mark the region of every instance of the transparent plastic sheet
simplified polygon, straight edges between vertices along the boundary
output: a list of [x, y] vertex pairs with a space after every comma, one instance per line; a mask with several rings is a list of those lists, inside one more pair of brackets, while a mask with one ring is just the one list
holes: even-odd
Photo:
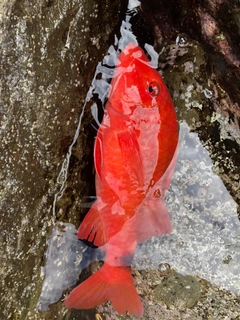
[[202, 145], [196, 133], [192, 133], [186, 122], [180, 123], [180, 143], [178, 161], [166, 199], [166, 204], [168, 208], [173, 226], [173, 233], [164, 237], [155, 237], [138, 246], [135, 254], [133, 263], [139, 270], [148, 268], [157, 269], [160, 263], [168, 263], [174, 270], [185, 275], [189, 275], [198, 276], [235, 293], [240, 293], [240, 279], [239, 270], [240, 250], [239, 244], [240, 238], [240, 224], [237, 214], [237, 205], [231, 196], [218, 175], [214, 174], [214, 167], [207, 151]]
[[76, 231], [77, 231], [73, 225], [69, 223], [57, 223], [54, 227], [50, 238], [48, 241], [48, 248], [46, 254], [47, 259], [46, 264], [42, 269], [42, 273], [44, 277], [41, 294], [38, 301], [37, 308], [39, 310], [44, 311], [48, 310], [48, 306], [60, 299], [64, 290], [69, 287], [75, 284], [78, 277], [83, 268], [87, 266], [83, 264], [82, 256], [88, 247], [78, 240], [76, 236]]

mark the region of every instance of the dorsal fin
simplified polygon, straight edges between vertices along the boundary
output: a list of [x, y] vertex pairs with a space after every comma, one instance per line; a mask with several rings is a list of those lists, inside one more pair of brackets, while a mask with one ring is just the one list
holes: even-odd
[[100, 179], [102, 180], [101, 167], [102, 169], [102, 142], [99, 136], [97, 136], [95, 141], [94, 152], [94, 160], [96, 172]]
[[82, 240], [85, 243], [91, 246], [92, 247], [99, 247], [103, 246], [106, 242], [106, 237], [105, 228], [103, 227], [103, 223], [102, 218], [97, 207], [97, 200], [93, 205], [80, 225], [77, 234], [78, 239]]

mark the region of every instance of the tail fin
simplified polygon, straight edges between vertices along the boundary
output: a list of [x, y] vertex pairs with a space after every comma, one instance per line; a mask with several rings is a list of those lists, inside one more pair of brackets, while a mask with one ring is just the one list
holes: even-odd
[[80, 309], [90, 309], [102, 304], [106, 301], [110, 300], [115, 310], [120, 314], [126, 315], [126, 311], [133, 316], [142, 317], [144, 310], [141, 301], [136, 291], [130, 271], [130, 269], [126, 267], [114, 267], [105, 263], [102, 268], [73, 290], [63, 303], [69, 308]]

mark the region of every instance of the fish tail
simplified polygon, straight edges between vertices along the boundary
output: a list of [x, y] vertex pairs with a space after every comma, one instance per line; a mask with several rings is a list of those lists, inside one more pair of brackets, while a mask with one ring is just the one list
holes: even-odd
[[140, 317], [143, 315], [144, 309], [140, 299], [136, 291], [130, 271], [129, 267], [119, 267], [111, 266], [105, 263], [102, 268], [74, 289], [66, 299], [64, 303], [66, 307], [77, 309], [90, 309], [100, 305], [108, 300], [110, 300], [115, 310], [120, 314], [126, 315], [127, 310], [129, 315]]

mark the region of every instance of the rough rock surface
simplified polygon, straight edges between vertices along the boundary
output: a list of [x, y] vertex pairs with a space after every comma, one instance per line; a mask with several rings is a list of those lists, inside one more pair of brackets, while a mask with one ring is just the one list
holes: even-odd
[[[91, 126], [94, 110], [93, 105], [100, 109], [104, 100], [92, 92], [91, 83], [93, 79], [101, 79], [105, 66], [96, 74], [96, 67], [116, 39], [121, 21], [120, 10], [125, 13], [127, 1], [51, 0], [0, 0], [0, 55], [1, 59], [0, 84], [0, 164], [1, 168], [0, 179], [0, 319], [81, 319], [129, 319], [115, 314], [109, 303], [99, 308], [100, 315], [96, 316], [96, 311], [68, 311], [62, 305], [62, 300], [50, 306], [50, 310], [44, 312], [35, 310], [41, 292], [43, 280], [41, 273], [42, 267], [54, 264], [55, 270], [61, 270], [61, 263], [72, 263], [65, 275], [76, 269], [82, 260], [82, 253], [87, 248], [77, 249], [73, 234], [92, 201], [88, 197], [94, 194], [94, 185], [92, 153], [95, 131]], [[193, 162], [183, 157], [179, 161], [175, 178], [167, 201], [172, 215], [176, 212], [175, 231], [170, 237], [159, 242], [154, 239], [137, 250], [135, 265], [146, 269], [139, 271], [133, 269], [134, 278], [145, 307], [144, 319], [216, 319], [239, 319], [238, 273], [239, 257], [239, 223], [233, 201], [228, 198], [221, 183], [212, 176], [212, 172], [220, 177], [239, 207], [240, 201], [239, 181], [240, 153], [240, 71], [239, 67], [240, 47], [240, 1], [212, 0], [142, 0], [141, 6], [129, 13], [124, 29], [130, 28], [142, 47], [147, 43], [152, 44], [159, 54], [159, 66], [173, 98], [180, 122], [201, 138], [197, 140], [187, 133], [184, 137], [182, 153], [193, 150], [195, 157]], [[176, 291], [190, 279], [197, 289], [194, 302], [189, 302], [184, 292], [175, 300], [161, 298], [161, 294], [154, 295], [164, 284], [172, 282], [175, 271], [163, 275], [156, 266], [159, 258], [159, 253], [179, 272], [198, 271], [202, 278], [218, 282], [220, 278], [238, 292], [219, 289], [218, 285], [196, 278], [196, 274], [181, 278], [180, 285], [175, 287]], [[205, 163], [199, 158], [200, 142], [209, 153]], [[90, 272], [96, 270], [98, 264], [94, 263], [89, 268]], [[71, 230], [71, 235], [67, 237], [62, 236], [67, 230]], [[45, 252], [54, 259], [45, 261]], [[46, 280], [49, 270], [42, 270]], [[51, 252], [53, 244], [59, 250]], [[66, 255], [75, 251], [76, 257]], [[210, 267], [212, 274], [204, 273]], [[88, 276], [84, 270], [80, 277]], [[188, 266], [189, 256], [193, 264]]]

